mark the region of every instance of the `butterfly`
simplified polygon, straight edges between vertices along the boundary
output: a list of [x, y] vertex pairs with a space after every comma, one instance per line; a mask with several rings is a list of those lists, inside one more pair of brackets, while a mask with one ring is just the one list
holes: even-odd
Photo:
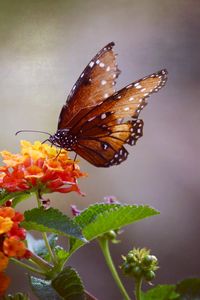
[[165, 84], [167, 80], [167, 71], [164, 69], [136, 81], [128, 85], [119, 91], [115, 91], [115, 85], [117, 77], [120, 73], [116, 61], [116, 55], [113, 50], [114, 44], [115, 43], [111, 42], [99, 51], [89, 63], [81, 74], [71, 91], [61, 111], [59, 118], [57, 132], [49, 137], [48, 141], [59, 148], [63, 148], [69, 151], [73, 151], [93, 165], [97, 167], [109, 167], [114, 165], [118, 165], [127, 159], [129, 153], [124, 146], [127, 144], [131, 146], [135, 145], [137, 141], [143, 134], [143, 120], [138, 118], [141, 111], [147, 104], [147, 99], [151, 94], [159, 91]]

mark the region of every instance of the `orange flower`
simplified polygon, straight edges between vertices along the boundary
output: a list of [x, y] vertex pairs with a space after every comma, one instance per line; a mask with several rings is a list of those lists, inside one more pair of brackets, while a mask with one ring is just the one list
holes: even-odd
[[6, 217], [7, 218], [4, 218], [0, 216], [0, 234], [2, 234], [8, 232], [12, 227], [13, 223], [11, 219]]
[[3, 250], [5, 254], [9, 257], [16, 257], [18, 258], [23, 257], [26, 251], [26, 248], [24, 242], [21, 241], [15, 237], [9, 237], [11, 238], [6, 238], [3, 243]]
[[11, 207], [0, 207], [0, 216], [4, 218], [7, 217], [12, 219], [15, 215], [15, 212], [13, 208]]
[[0, 273], [0, 296], [3, 296], [5, 293], [10, 283], [10, 278], [4, 273]]
[[80, 193], [77, 183], [77, 179], [86, 175], [81, 172], [77, 164], [69, 158], [66, 150], [62, 149], [58, 155], [56, 147], [41, 143], [37, 141], [33, 144], [27, 141], [21, 141], [21, 154], [12, 154], [6, 150], [1, 152], [5, 166], [0, 167], [0, 188], [4, 189], [9, 192], [25, 191], [29, 191], [31, 192], [39, 189], [43, 193], [58, 192], [65, 193], [73, 191], [76, 191]]
[[2, 252], [0, 250], [0, 272], [4, 271], [6, 268], [8, 264], [9, 260], [7, 256]]
[[[0, 207], [0, 272], [1, 272], [5, 270], [8, 264], [9, 260], [10, 257], [21, 258], [30, 258], [31, 254], [26, 247], [24, 242], [22, 241], [26, 238], [26, 233], [25, 229], [20, 227], [20, 222], [24, 221], [24, 216], [20, 213], [15, 211], [13, 207], [7, 207], [3, 206], [5, 207]], [[0, 284], [1, 286], [1, 282], [0, 280]]]

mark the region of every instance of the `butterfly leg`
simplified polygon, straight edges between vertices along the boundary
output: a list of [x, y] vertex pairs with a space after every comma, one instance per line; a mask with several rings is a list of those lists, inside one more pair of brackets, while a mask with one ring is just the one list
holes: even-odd
[[47, 142], [48, 140], [49, 142], [49, 139], [45, 139], [41, 144], [43, 144]]
[[55, 160], [58, 158], [62, 150], [62, 148], [59, 148], [58, 154], [56, 155]]
[[73, 162], [73, 170], [75, 170], [75, 162], [77, 157], [77, 153], [76, 152]]

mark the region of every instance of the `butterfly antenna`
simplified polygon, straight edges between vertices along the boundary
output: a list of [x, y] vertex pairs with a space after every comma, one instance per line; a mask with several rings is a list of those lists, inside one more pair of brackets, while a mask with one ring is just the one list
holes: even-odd
[[35, 132], [49, 135], [50, 137], [51, 135], [51, 134], [47, 132], [43, 131], [33, 130], [22, 130], [18, 131], [14, 134], [17, 135], [20, 133], [27, 132]]

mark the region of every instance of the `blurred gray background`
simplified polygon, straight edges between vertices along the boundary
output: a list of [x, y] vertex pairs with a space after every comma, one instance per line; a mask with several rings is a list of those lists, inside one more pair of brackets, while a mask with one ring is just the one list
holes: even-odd
[[[149, 104], [141, 114], [144, 121], [144, 136], [134, 148], [129, 147], [129, 159], [120, 166], [107, 169], [96, 168], [80, 158], [81, 169], [89, 173], [89, 178], [79, 180], [82, 191], [86, 193], [86, 198], [75, 194], [51, 195], [53, 205], [68, 213], [70, 204], [76, 204], [81, 209], [94, 202], [101, 201], [105, 195], [115, 195], [122, 203], [139, 204], [146, 203], [161, 211], [160, 215], [127, 227], [122, 237], [122, 243], [111, 247], [116, 265], [121, 264], [121, 256], [133, 247], [149, 247], [159, 260], [160, 266], [155, 283], [173, 283], [186, 277], [200, 276], [200, 262], [199, 258], [200, 248], [199, 234], [200, 226], [199, 214], [200, 208], [200, 168], [199, 155], [200, 143], [199, 139], [200, 117], [200, 0], [139, 0], [84, 1], [48, 0], [0, 0], [0, 109], [1, 143], [0, 148], [15, 152], [19, 151], [19, 139], [41, 140], [45, 138], [37, 133], [15, 137], [14, 132], [20, 129], [34, 129], [55, 132], [59, 113], [72, 86], [92, 56], [110, 41], [115, 41], [119, 67], [123, 71], [117, 82], [117, 89], [164, 67], [169, 70], [169, 79], [165, 88], [149, 99]], [[80, 273], [87, 289], [101, 300], [122, 299], [106, 266], [97, 244], [93, 243], [84, 247], [71, 259], [71, 263]], [[20, 268], [10, 265], [9, 272], [13, 281], [10, 291], [28, 291]], [[35, 199], [23, 203], [18, 209], [22, 210], [35, 206]], [[125, 283], [131, 292], [133, 286], [125, 279]]]

